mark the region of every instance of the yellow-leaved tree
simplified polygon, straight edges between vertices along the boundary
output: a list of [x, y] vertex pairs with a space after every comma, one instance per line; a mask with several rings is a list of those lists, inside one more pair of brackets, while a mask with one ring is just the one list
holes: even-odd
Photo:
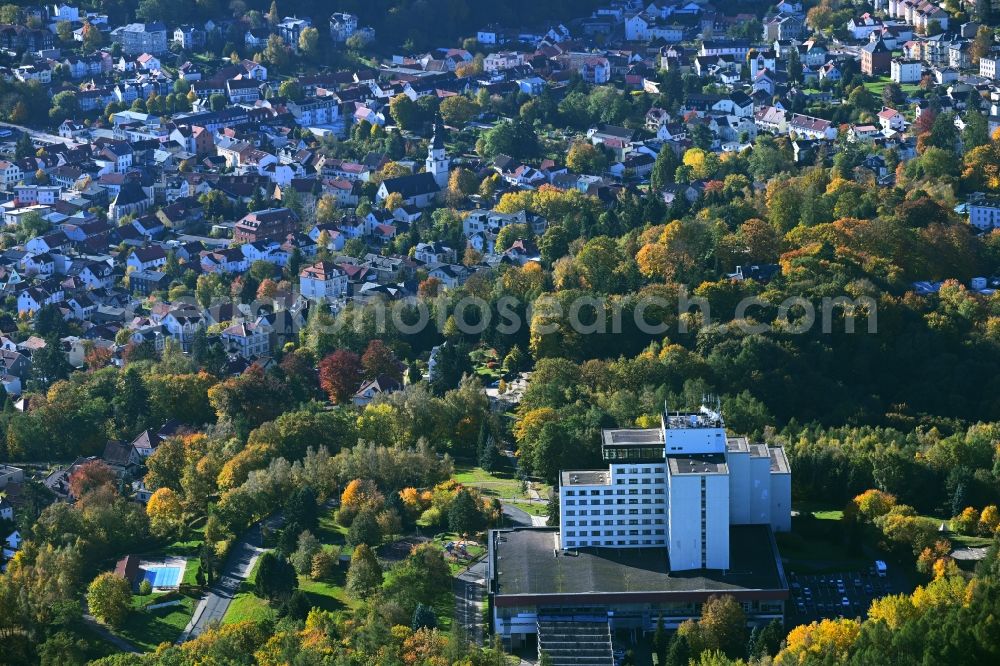
[[860, 622], [852, 619], [839, 618], [833, 620], [825, 619], [821, 621], [795, 627], [788, 635], [785, 646], [774, 659], [775, 666], [786, 666], [803, 663], [807, 661], [819, 663], [837, 663], [845, 660], [849, 649], [854, 643], [860, 631]]

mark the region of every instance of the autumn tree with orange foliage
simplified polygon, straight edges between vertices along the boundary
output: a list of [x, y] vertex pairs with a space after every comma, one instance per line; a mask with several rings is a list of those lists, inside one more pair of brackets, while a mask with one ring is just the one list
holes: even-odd
[[918, 571], [924, 574], [929, 574], [937, 572], [938, 568], [944, 566], [948, 561], [952, 561], [950, 554], [952, 549], [952, 545], [950, 541], [946, 539], [939, 539], [931, 546], [925, 547], [918, 556], [916, 566]]
[[382, 497], [372, 481], [365, 479], [353, 479], [345, 488], [341, 496], [341, 506], [348, 507], [357, 507], [377, 500]]

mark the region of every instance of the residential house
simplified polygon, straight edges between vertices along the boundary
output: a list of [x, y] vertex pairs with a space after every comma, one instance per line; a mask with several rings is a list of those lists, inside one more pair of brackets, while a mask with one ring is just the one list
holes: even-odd
[[345, 43], [358, 29], [358, 18], [356, 15], [344, 12], [334, 12], [331, 16], [329, 22], [329, 30], [332, 41], [336, 43]]
[[890, 63], [890, 78], [897, 84], [916, 83], [920, 81], [922, 77], [923, 67], [921, 61], [898, 58], [893, 58]]
[[140, 454], [133, 443], [114, 440], [109, 440], [101, 457], [102, 460], [117, 473], [119, 477], [133, 473], [143, 462], [144, 456]]
[[373, 401], [379, 394], [395, 392], [401, 388], [400, 382], [391, 377], [382, 374], [381, 376], [365, 381], [354, 395], [352, 401], [355, 406], [364, 407]]
[[155, 56], [149, 53], [144, 53], [137, 57], [136, 62], [138, 69], [148, 71], [161, 69], [161, 64], [159, 59]]
[[340, 268], [331, 262], [321, 261], [301, 269], [299, 276], [300, 293], [307, 299], [333, 301], [346, 295], [348, 287], [348, 281], [347, 274]]
[[995, 79], [997, 74], [997, 64], [1000, 57], [994, 54], [981, 56], [979, 62], [979, 75], [989, 79]]
[[277, 33], [293, 51], [298, 52], [299, 48], [299, 38], [302, 32], [305, 28], [312, 27], [311, 19], [307, 18], [299, 18], [294, 17], [284, 17], [275, 27]]
[[118, 27], [111, 31], [111, 40], [121, 44], [123, 52], [129, 55], [137, 56], [142, 53], [161, 54], [168, 50], [167, 31], [163, 23], [159, 22], [151, 23], [134, 23]]
[[763, 37], [765, 41], [770, 42], [777, 40], [793, 40], [798, 39], [802, 36], [804, 28], [804, 23], [802, 18], [799, 14], [785, 13], [780, 13], [763, 21]]
[[881, 29], [883, 25], [882, 21], [874, 17], [868, 11], [860, 16], [851, 19], [847, 25], [847, 29], [856, 41], [867, 40], [871, 34]]
[[261, 98], [261, 92], [262, 84], [258, 81], [251, 79], [228, 79], [225, 84], [225, 93], [230, 103], [235, 104], [251, 104]]
[[872, 77], [884, 75], [889, 73], [892, 59], [892, 52], [881, 39], [874, 42], [870, 42], [860, 49], [861, 57], [861, 71], [865, 74]]
[[236, 243], [251, 243], [264, 240], [282, 240], [289, 234], [298, 230], [299, 219], [289, 208], [271, 208], [263, 210], [250, 212], [235, 224], [233, 238]]
[[156, 245], [137, 248], [131, 252], [126, 260], [126, 266], [134, 271], [154, 270], [161, 267], [165, 266], [167, 261], [167, 254], [163, 247]]
[[23, 178], [23, 172], [17, 163], [13, 161], [0, 160], [0, 187], [4, 190], [9, 190]]
[[980, 230], [987, 231], [1000, 227], [1000, 198], [985, 195], [981, 193], [973, 193], [969, 198], [967, 205], [970, 224]]
[[451, 263], [456, 261], [456, 251], [438, 242], [422, 242], [417, 244], [414, 250], [413, 258], [418, 261], [428, 264], [443, 263]]
[[201, 48], [205, 45], [206, 35], [205, 31], [195, 26], [186, 24], [175, 27], [173, 34], [173, 41], [179, 45], [182, 49], [189, 50]]
[[817, 139], [826, 139], [831, 140], [837, 137], [837, 129], [830, 121], [800, 114], [792, 114], [788, 124], [788, 128], [789, 132], [801, 136]]
[[165, 331], [181, 345], [183, 351], [189, 352], [195, 335], [198, 330], [205, 328], [206, 324], [203, 315], [192, 310], [178, 310], [169, 312], [162, 322]]
[[163, 272], [151, 270], [139, 270], [129, 274], [129, 281], [128, 286], [131, 291], [145, 297], [157, 291], [166, 290], [170, 283], [169, 277]]
[[463, 285], [468, 278], [470, 274], [469, 270], [464, 266], [456, 264], [446, 264], [429, 265], [427, 270], [428, 276], [437, 279], [446, 289], [455, 289]]
[[224, 349], [241, 357], [248, 360], [255, 359], [270, 353], [268, 332], [263, 327], [253, 323], [236, 322], [225, 329], [219, 334]]
[[896, 110], [888, 107], [884, 107], [877, 115], [881, 127], [884, 134], [888, 134], [892, 132], [901, 132], [905, 130], [906, 124], [904, 116]]

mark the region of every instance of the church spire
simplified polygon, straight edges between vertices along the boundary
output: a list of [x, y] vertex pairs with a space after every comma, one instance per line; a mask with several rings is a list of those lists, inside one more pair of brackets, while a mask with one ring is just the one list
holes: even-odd
[[448, 183], [450, 170], [450, 162], [447, 156], [445, 141], [447, 137], [442, 117], [438, 112], [435, 117], [433, 128], [433, 135], [428, 150], [428, 155], [426, 161], [426, 171], [432, 174], [440, 189], [445, 189]]
[[445, 148], [446, 132], [441, 114], [438, 111], [435, 115], [433, 130], [433, 134], [431, 144], [432, 149], [438, 149], [442, 150]]

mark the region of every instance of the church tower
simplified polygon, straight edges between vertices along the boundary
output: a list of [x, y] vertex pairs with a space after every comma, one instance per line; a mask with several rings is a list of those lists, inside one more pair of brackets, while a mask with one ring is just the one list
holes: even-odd
[[445, 147], [446, 133], [442, 117], [439, 112], [435, 117], [433, 134], [428, 151], [428, 155], [425, 164], [427, 173], [432, 174], [439, 187], [443, 190], [448, 187], [450, 161], [447, 156]]

